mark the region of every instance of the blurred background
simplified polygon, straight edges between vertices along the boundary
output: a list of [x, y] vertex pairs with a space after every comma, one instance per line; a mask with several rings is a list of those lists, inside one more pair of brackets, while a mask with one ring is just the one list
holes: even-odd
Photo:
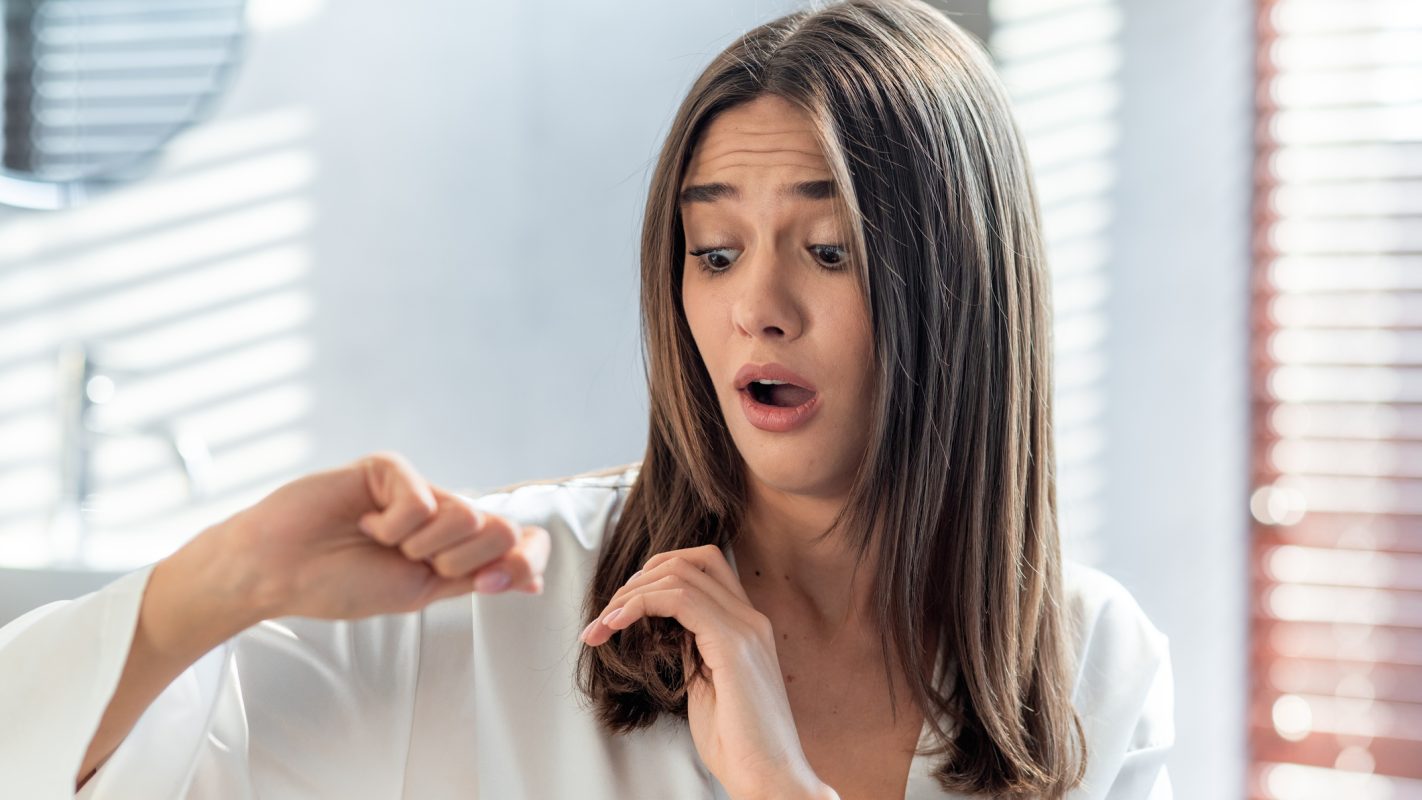
[[[197, 533], [293, 477], [382, 448], [403, 452], [434, 482], [468, 491], [635, 461], [643, 454], [647, 408], [637, 320], [637, 239], [649, 170], [675, 107], [703, 65], [738, 34], [801, 3], [740, 0], [467, 3], [289, 0], [7, 0], [5, 6], [3, 160], [0, 176], [0, 624], [51, 599], [79, 595], [171, 552]], [[1068, 554], [1117, 576], [1170, 639], [1178, 700], [1171, 770], [1178, 798], [1422, 798], [1422, 4], [1412, 0], [946, 0], [937, 4], [991, 47], [1030, 142], [1054, 269], [1060, 493]]]

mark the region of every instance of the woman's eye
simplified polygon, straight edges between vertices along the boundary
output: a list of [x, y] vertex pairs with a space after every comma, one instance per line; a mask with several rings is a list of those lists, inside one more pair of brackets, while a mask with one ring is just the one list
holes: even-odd
[[[733, 248], [702, 248], [689, 251], [689, 255], [696, 258], [701, 269], [709, 274], [720, 274], [726, 271], [733, 262], [738, 251]], [[830, 270], [843, 270], [847, 256], [845, 248], [835, 245], [812, 245], [808, 249], [813, 253], [820, 264]]]
[[733, 258], [727, 254], [737, 252], [732, 248], [703, 248], [689, 251], [689, 255], [696, 257], [702, 270], [714, 274], [719, 274], [729, 267]]
[[842, 269], [847, 256], [845, 249], [834, 245], [815, 245], [810, 248], [822, 265], [832, 269]]

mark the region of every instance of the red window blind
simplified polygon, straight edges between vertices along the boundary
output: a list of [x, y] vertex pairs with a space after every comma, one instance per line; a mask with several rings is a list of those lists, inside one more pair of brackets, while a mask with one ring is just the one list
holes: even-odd
[[1249, 793], [1255, 798], [1422, 798], [1422, 1], [1258, 0], [1256, 175], [1253, 306], [1253, 598]]

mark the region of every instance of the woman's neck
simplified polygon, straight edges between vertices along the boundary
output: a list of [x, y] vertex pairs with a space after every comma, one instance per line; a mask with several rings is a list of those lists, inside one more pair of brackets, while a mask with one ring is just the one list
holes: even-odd
[[846, 500], [842, 497], [821, 497], [785, 493], [752, 481], [748, 505], [734, 549], [739, 576], [753, 602], [772, 605], [783, 614], [789, 614], [828, 641], [846, 630], [859, 631], [867, 627], [873, 564], [860, 564], [856, 574], [856, 558], [843, 536], [837, 535], [818, 542], [814, 539], [825, 531]]

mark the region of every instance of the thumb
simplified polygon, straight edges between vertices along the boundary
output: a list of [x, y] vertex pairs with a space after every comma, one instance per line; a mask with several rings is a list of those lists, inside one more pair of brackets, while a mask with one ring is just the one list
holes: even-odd
[[710, 666], [703, 663], [701, 667], [701, 675], [697, 674], [694, 666], [696, 651], [694, 636], [691, 631], [683, 629], [682, 642], [682, 660], [684, 684], [689, 694], [703, 691], [710, 688]]

